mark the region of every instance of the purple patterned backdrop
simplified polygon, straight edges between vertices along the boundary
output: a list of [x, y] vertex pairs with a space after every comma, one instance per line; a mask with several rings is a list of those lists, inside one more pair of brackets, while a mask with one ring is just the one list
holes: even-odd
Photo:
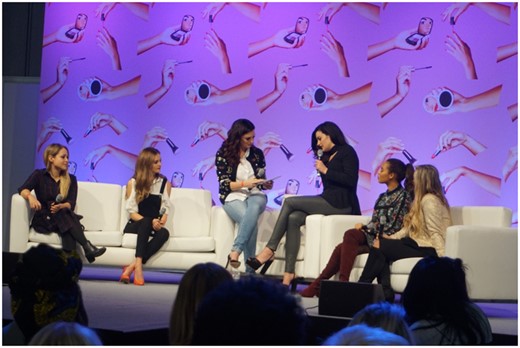
[[[317, 194], [312, 155], [308, 153], [311, 131], [324, 120], [336, 121], [354, 146], [360, 159], [361, 177], [358, 192], [363, 210], [370, 210], [377, 195], [385, 188], [377, 183], [375, 170], [390, 155], [405, 160], [402, 150], [406, 150], [417, 160], [416, 164], [431, 163], [439, 168], [451, 205], [504, 205], [514, 210], [516, 219], [518, 186], [517, 169], [517, 7], [513, 3], [471, 5], [443, 3], [332, 4], [320, 3], [165, 3], [145, 4], [53, 3], [46, 6], [42, 68], [37, 167], [42, 167], [41, 154], [48, 143], [66, 141], [62, 133], [72, 137], [69, 147], [79, 180], [125, 184], [132, 174], [135, 156], [145, 144], [157, 147], [162, 153], [163, 173], [170, 178], [184, 175], [182, 187], [202, 187], [211, 190], [217, 203], [217, 181], [212, 159], [231, 123], [238, 118], [248, 118], [256, 124], [256, 143], [266, 154], [268, 177], [280, 175], [270, 196], [269, 206], [277, 207], [273, 198], [284, 192], [289, 179], [299, 180], [299, 194]], [[423, 16], [433, 20], [432, 31], [414, 46], [405, 39], [416, 31]], [[282, 39], [293, 30], [300, 16], [308, 19], [308, 31], [291, 43]], [[88, 15], [85, 29], [66, 35], [80, 13]], [[193, 30], [169, 36], [193, 16]], [[203, 80], [210, 86], [209, 90], [196, 92]], [[328, 93], [311, 98], [317, 87]], [[440, 94], [447, 107], [438, 106]], [[431, 157], [438, 149], [444, 149], [435, 159]]]

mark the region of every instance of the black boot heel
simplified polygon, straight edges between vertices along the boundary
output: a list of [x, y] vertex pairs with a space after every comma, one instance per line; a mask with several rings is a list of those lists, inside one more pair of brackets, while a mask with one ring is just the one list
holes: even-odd
[[89, 263], [93, 263], [94, 262], [96, 257], [98, 257], [102, 255], [106, 252], [106, 248], [105, 247], [99, 248], [95, 247], [90, 241], [87, 241], [87, 243], [83, 248], [85, 255], [85, 256]]

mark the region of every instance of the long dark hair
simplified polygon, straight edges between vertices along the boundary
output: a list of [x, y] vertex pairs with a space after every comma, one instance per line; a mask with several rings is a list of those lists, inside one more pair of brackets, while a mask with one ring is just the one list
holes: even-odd
[[318, 149], [316, 137], [316, 132], [319, 131], [326, 135], [330, 136], [331, 140], [336, 146], [340, 146], [348, 144], [348, 143], [343, 133], [339, 127], [335, 123], [328, 121], [326, 121], [317, 126], [313, 132], [311, 136], [311, 146], [315, 156]]
[[222, 157], [226, 159], [228, 163], [231, 167], [235, 167], [239, 163], [240, 159], [240, 141], [243, 135], [252, 131], [256, 128], [250, 120], [246, 119], [236, 119], [233, 123], [228, 133], [228, 138], [222, 142], [221, 150]]
[[413, 176], [414, 174], [414, 169], [413, 165], [409, 163], [405, 165], [401, 160], [394, 158], [390, 158], [386, 161], [389, 165], [388, 170], [396, 175], [396, 180], [400, 183], [405, 179], [404, 186], [405, 190], [409, 192], [413, 198], [414, 188]]
[[402, 303], [407, 315], [408, 322], [413, 323], [420, 320], [442, 321], [447, 327], [446, 337], [467, 337], [468, 341], [460, 340], [466, 344], [473, 344], [484, 343], [482, 337], [479, 341], [480, 326], [476, 317], [468, 312], [468, 305], [470, 301], [467, 290], [465, 270], [461, 259], [454, 259], [447, 257], [428, 257], [419, 261], [412, 270], [402, 296]]

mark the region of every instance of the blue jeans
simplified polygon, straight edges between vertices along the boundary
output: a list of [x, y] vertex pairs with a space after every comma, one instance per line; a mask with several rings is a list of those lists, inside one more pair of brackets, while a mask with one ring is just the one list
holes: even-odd
[[[264, 195], [250, 195], [245, 201], [235, 200], [224, 203], [223, 208], [233, 221], [235, 221], [238, 225], [238, 232], [233, 244], [232, 250], [242, 254], [243, 251], [245, 260], [250, 257], [255, 257], [258, 228], [257, 224], [259, 216], [265, 209], [267, 201], [267, 197]], [[246, 272], [250, 273], [254, 273], [254, 270], [248, 266], [246, 266]]]

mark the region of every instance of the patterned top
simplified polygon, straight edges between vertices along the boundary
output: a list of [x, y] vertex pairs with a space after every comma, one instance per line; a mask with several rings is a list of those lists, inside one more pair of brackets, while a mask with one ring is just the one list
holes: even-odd
[[386, 218], [386, 222], [383, 226], [383, 233], [390, 235], [394, 234], [402, 228], [404, 217], [409, 211], [413, 199], [410, 193], [404, 189], [400, 184], [398, 187], [391, 191], [387, 191], [379, 195], [379, 196], [374, 206], [374, 211], [371, 220], [367, 226], [368, 232], [366, 234], [367, 242], [369, 246], [373, 245], [374, 236], [380, 231], [380, 223], [382, 215]]
[[[216, 154], [215, 164], [217, 176], [219, 181], [219, 199], [224, 205], [226, 197], [232, 192], [230, 187], [230, 183], [236, 181], [237, 166], [233, 167], [230, 166], [227, 161], [222, 155], [221, 149], [219, 149]], [[256, 177], [266, 179], [265, 168], [266, 166], [264, 154], [259, 148], [253, 146], [249, 150], [249, 154], [246, 158], [251, 164]], [[262, 185], [258, 185], [258, 188], [262, 190], [264, 189]], [[263, 172], [262, 175], [258, 175], [259, 172]]]

